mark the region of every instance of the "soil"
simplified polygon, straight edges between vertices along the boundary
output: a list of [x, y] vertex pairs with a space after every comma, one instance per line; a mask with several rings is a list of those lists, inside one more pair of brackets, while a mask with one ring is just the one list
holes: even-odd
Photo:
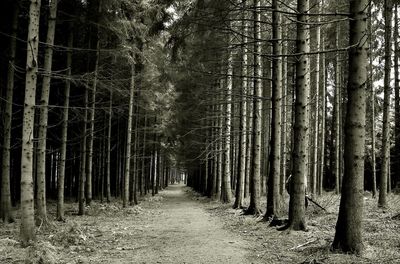
[[[182, 185], [173, 185], [153, 197], [149, 196], [142, 198], [139, 205], [123, 209], [119, 200], [106, 204], [95, 202], [88, 208], [85, 216], [76, 216], [77, 204], [73, 203], [66, 203], [66, 222], [52, 222], [47, 226], [39, 226], [37, 232], [37, 242], [26, 248], [22, 248], [18, 240], [19, 219], [16, 223], [6, 225], [0, 222], [0, 263], [39, 263], [43, 264], [60, 263], [68, 264], [91, 263], [305, 263], [400, 263], [400, 220], [396, 216], [400, 211], [400, 195], [389, 195], [389, 209], [380, 209], [376, 207], [377, 200], [372, 198], [369, 193], [365, 193], [364, 228], [364, 254], [357, 256], [330, 252], [330, 246], [333, 239], [340, 197], [331, 193], [327, 193], [314, 199], [325, 208], [326, 212], [310, 204], [307, 211], [308, 232], [281, 232], [271, 227], [260, 218], [243, 215], [241, 210], [231, 209], [231, 205], [225, 205], [218, 202], [201, 196]], [[55, 219], [55, 202], [48, 203], [49, 219]], [[263, 199], [262, 209], [266, 205]]]
[[182, 185], [172, 185], [155, 197], [147, 197], [137, 206], [124, 209], [118, 203], [104, 204], [94, 203], [87, 211], [87, 216], [77, 216], [72, 204], [68, 204], [69, 209], [66, 223], [54, 222], [54, 225], [38, 231], [38, 242], [28, 248], [21, 248], [18, 240], [18, 223], [0, 226], [0, 263], [126, 263], [256, 263], [250, 254], [252, 245], [233, 232], [225, 228], [219, 218], [211, 216], [206, 210], [205, 205]]

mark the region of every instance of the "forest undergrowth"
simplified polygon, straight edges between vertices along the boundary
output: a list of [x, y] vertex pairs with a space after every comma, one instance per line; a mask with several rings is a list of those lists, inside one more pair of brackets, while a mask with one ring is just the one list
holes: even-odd
[[19, 234], [19, 215], [16, 222], [8, 225], [0, 224], [0, 263], [50, 264], [107, 263], [119, 263], [117, 259], [124, 259], [127, 252], [138, 250], [142, 245], [135, 243], [136, 237], [142, 236], [145, 230], [139, 224], [135, 229], [135, 223], [145, 223], [150, 219], [157, 217], [161, 212], [161, 206], [162, 196], [148, 197], [141, 198], [141, 204], [136, 206], [123, 209], [120, 200], [114, 200], [110, 203], [101, 203], [93, 200], [91, 207], [86, 207], [86, 215], [78, 217], [76, 204], [66, 202], [66, 222], [60, 222], [54, 221], [56, 213], [56, 203], [50, 201], [48, 209], [50, 222], [46, 227], [40, 225], [37, 229], [37, 241], [27, 248], [23, 248], [18, 240]]
[[[242, 210], [232, 209], [231, 205], [219, 203], [195, 194], [196, 198], [204, 203], [211, 214], [221, 218], [227, 228], [238, 233], [244, 239], [254, 245], [253, 253], [257, 259], [264, 263], [297, 263], [301, 264], [332, 263], [400, 263], [400, 195], [392, 194], [388, 197], [388, 209], [377, 208], [377, 198], [373, 198], [369, 192], [365, 192], [364, 199], [364, 219], [363, 223], [364, 251], [361, 256], [332, 252], [330, 248], [333, 241], [340, 200], [340, 196], [330, 192], [325, 192], [322, 196], [318, 196], [313, 199], [328, 211], [325, 211], [310, 203], [306, 212], [308, 232], [279, 231], [274, 227], [269, 227], [267, 222], [263, 221], [262, 217], [244, 216]], [[262, 198], [262, 208], [266, 208], [266, 199]], [[287, 213], [282, 215], [287, 218]], [[250, 202], [246, 199], [246, 204]]]
[[[149, 254], [151, 246], [149, 241], [159, 240], [161, 248], [163, 245], [162, 236], [152, 232], [151, 227], [157, 221], [161, 226], [166, 213], [163, 208], [166, 202], [162, 191], [159, 196], [142, 198], [139, 205], [123, 209], [120, 201], [115, 200], [108, 204], [95, 201], [87, 208], [87, 214], [83, 216], [76, 215], [77, 209], [75, 204], [71, 202], [66, 204], [66, 222], [54, 222], [56, 207], [54, 202], [49, 203], [49, 225], [42, 225], [37, 228], [37, 242], [24, 249], [18, 240], [19, 234], [19, 216], [16, 215], [17, 222], [6, 225], [0, 222], [0, 263], [8, 264], [15, 263], [43, 264], [114, 263], [133, 263], [134, 256]], [[277, 231], [275, 227], [271, 227], [259, 217], [243, 216], [241, 210], [232, 209], [230, 205], [204, 197], [186, 187], [184, 188], [190, 199], [197, 201], [200, 207], [215, 220], [223, 223], [224, 228], [238, 236], [248, 244], [249, 257], [255, 263], [400, 263], [400, 216], [400, 195], [389, 195], [389, 207], [385, 209], [378, 208], [376, 199], [366, 192], [364, 198], [365, 205], [364, 214], [364, 253], [360, 256], [332, 253], [330, 249], [334, 234], [339, 204], [339, 196], [332, 193], [325, 193], [321, 196], [315, 197], [316, 202], [327, 209], [327, 213], [311, 203], [307, 210], [308, 232], [299, 232]], [[261, 205], [265, 208], [265, 198]], [[175, 263], [180, 263], [178, 255]], [[162, 229], [169, 230], [166, 225]]]

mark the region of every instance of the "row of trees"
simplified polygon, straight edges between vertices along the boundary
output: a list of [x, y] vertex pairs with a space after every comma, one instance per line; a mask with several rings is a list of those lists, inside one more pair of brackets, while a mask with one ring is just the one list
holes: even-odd
[[166, 76], [166, 64], [168, 56], [164, 46], [167, 36], [163, 30], [171, 17], [167, 11], [173, 1], [111, 1], [91, 0], [87, 1], [23, 0], [17, 1], [2, 1], [0, 41], [8, 44], [1, 54], [1, 127], [2, 131], [1, 216], [4, 222], [14, 222], [13, 206], [20, 204], [21, 218], [21, 241], [26, 244], [33, 240], [35, 235], [35, 224], [47, 226], [48, 221], [47, 198], [57, 199], [57, 220], [64, 221], [64, 200], [69, 199], [78, 200], [78, 215], [85, 215], [85, 207], [90, 206], [93, 198], [109, 202], [113, 196], [122, 198], [122, 207], [137, 204], [137, 195], [155, 194], [176, 177], [175, 161], [171, 153], [167, 135], [164, 131], [171, 116], [171, 106], [174, 100], [173, 86]]
[[[319, 195], [330, 189], [341, 195], [341, 204], [333, 248], [358, 253], [362, 248], [361, 232], [363, 195], [365, 188], [375, 196], [379, 187], [379, 206], [387, 207], [387, 191], [399, 184], [397, 157], [399, 153], [399, 133], [398, 32], [397, 3], [393, 1], [313, 1], [309, 0], [287, 1], [243, 1], [228, 2], [196, 1], [192, 8], [174, 24], [170, 44], [173, 48], [177, 66], [180, 70], [176, 73], [175, 83], [178, 94], [174, 122], [177, 141], [177, 159], [188, 172], [188, 184], [206, 195], [219, 198], [224, 203], [233, 203], [234, 208], [244, 208], [244, 197], [250, 197], [250, 203], [244, 211], [248, 214], [261, 214], [260, 195], [267, 193], [267, 206], [263, 217], [272, 223], [283, 216], [285, 185], [290, 185], [289, 222], [285, 229], [306, 230], [304, 194]], [[395, 92], [394, 115], [390, 101], [393, 83]], [[392, 83], [392, 60], [394, 64], [395, 79]], [[394, 41], [392, 41], [392, 24], [395, 24]]]

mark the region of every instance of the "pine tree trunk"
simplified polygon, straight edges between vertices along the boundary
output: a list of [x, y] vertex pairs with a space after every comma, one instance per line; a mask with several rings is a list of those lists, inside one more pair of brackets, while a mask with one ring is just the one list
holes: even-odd
[[[287, 106], [289, 102], [288, 99], [288, 60], [285, 56], [282, 59], [282, 91], [281, 110], [282, 114], [281, 115], [281, 158], [280, 181], [280, 185], [279, 189], [280, 195], [283, 195], [285, 191], [286, 175], [286, 171], [287, 163], [286, 165], [287, 149], [287, 134], [288, 136], [287, 129], [288, 125], [287, 124], [287, 119], [288, 113], [287, 115], [288, 108]], [[288, 45], [285, 41], [282, 48], [282, 54], [287, 54], [288, 50]], [[283, 27], [282, 32], [283, 38], [287, 38], [288, 30]], [[282, 20], [282, 25], [284, 22]]]
[[400, 156], [400, 90], [399, 67], [399, 52], [400, 52], [398, 39], [399, 35], [398, 14], [398, 5], [396, 2], [395, 7], [395, 27], [394, 31], [395, 55], [394, 59], [395, 63], [395, 87], [394, 91], [395, 95], [394, 99], [395, 117], [395, 123], [394, 136], [395, 140], [394, 153], [395, 166], [394, 167], [394, 175], [396, 175], [395, 180], [394, 178], [395, 188], [400, 187], [400, 175], [399, 177], [400, 169], [400, 160], [399, 162]]
[[[236, 185], [235, 200], [233, 208], [243, 208], [244, 192], [245, 185], [246, 155], [246, 147], [247, 139], [246, 141], [247, 127], [247, 76], [248, 74], [247, 69], [248, 59], [247, 55], [248, 51], [247, 46], [247, 36], [248, 32], [247, 28], [248, 26], [246, 20], [246, 12], [244, 9], [242, 12], [242, 24], [241, 24], [243, 32], [242, 39], [243, 46], [242, 47], [242, 63], [241, 67], [242, 73], [242, 86], [240, 90], [241, 95], [240, 106], [240, 125], [239, 129], [240, 133], [239, 138], [239, 149], [238, 154], [239, 158], [238, 165]], [[246, 0], [242, 0], [242, 8], [246, 8]]]
[[[320, 76], [321, 80], [320, 84], [321, 100], [321, 106], [320, 110], [321, 122], [320, 120], [321, 127], [320, 138], [319, 163], [318, 194], [321, 195], [323, 190], [324, 179], [325, 171], [325, 152], [326, 130], [325, 132], [326, 126], [326, 76], [327, 78], [326, 69], [326, 59], [325, 54], [321, 54], [321, 67]], [[325, 47], [325, 43], [323, 36], [321, 39], [321, 46], [323, 50]], [[324, 1], [323, 1], [321, 6], [324, 6]]]
[[372, 162], [371, 160], [372, 166], [372, 193], [373, 197], [376, 197], [377, 190], [376, 169], [376, 147], [375, 113], [375, 94], [373, 82], [373, 64], [372, 47], [373, 49], [372, 42], [372, 8], [373, 2], [371, 2], [369, 6], [368, 32], [369, 38], [368, 40], [369, 44], [369, 52], [370, 50], [369, 59], [369, 64], [368, 81], [370, 94], [371, 112], [371, 156]]
[[[296, 60], [296, 91], [295, 112], [294, 135], [293, 168], [293, 172], [291, 182], [292, 187], [291, 189], [289, 207], [289, 222], [288, 227], [294, 230], [306, 230], [305, 213], [305, 201], [306, 179], [308, 170], [309, 150], [308, 152], [309, 140], [309, 119], [310, 87], [310, 61], [308, 55], [299, 55]], [[297, 19], [300, 23], [297, 24], [297, 37], [296, 54], [308, 53], [310, 50], [310, 36], [308, 23], [309, 19], [307, 14], [309, 11], [309, 0], [297, 0], [297, 10], [298, 12]]]
[[35, 239], [34, 216], [34, 209], [33, 172], [33, 145], [35, 105], [35, 97], [37, 80], [38, 64], [39, 23], [40, 19], [40, 10], [41, 0], [31, 0], [30, 2], [27, 47], [26, 74], [24, 108], [22, 134], [21, 174], [21, 222], [20, 233], [22, 244], [26, 245]]
[[11, 199], [10, 181], [11, 173], [11, 142], [12, 122], [13, 110], [12, 112], [15, 71], [14, 67], [16, 52], [16, 41], [18, 26], [18, 17], [19, 13], [18, 2], [14, 4], [14, 10], [12, 26], [12, 32], [10, 38], [10, 46], [7, 79], [7, 86], [4, 111], [3, 138], [2, 167], [1, 196], [0, 215], [4, 223], [10, 223], [15, 222], [11, 213], [12, 206]]
[[[319, 116], [320, 88], [321, 90], [320, 83], [320, 71], [321, 53], [316, 55], [315, 70], [315, 75], [314, 73], [315, 79], [314, 81], [315, 85], [315, 109], [314, 114], [315, 112], [314, 129], [314, 144], [313, 159], [312, 163], [313, 165], [311, 187], [311, 194], [317, 194], [318, 172], [318, 160], [320, 148], [319, 145]], [[321, 49], [321, 27], [317, 25], [316, 32], [316, 49], [317, 51]], [[316, 7], [317, 13], [320, 13], [320, 5], [318, 0], [316, 2]], [[320, 18], [318, 15], [317, 20], [318, 25], [320, 22]]]
[[231, 133], [232, 125], [232, 121], [231, 117], [232, 113], [232, 105], [233, 73], [233, 52], [231, 46], [234, 38], [230, 35], [229, 43], [230, 47], [228, 53], [227, 69], [226, 86], [226, 104], [224, 116], [224, 123], [225, 131], [223, 157], [223, 171], [222, 180], [221, 195], [220, 200], [224, 203], [230, 203], [232, 199], [231, 186], [231, 143], [232, 137]]
[[144, 118], [143, 137], [143, 144], [142, 155], [141, 174], [142, 183], [141, 186], [142, 192], [143, 194], [147, 194], [146, 184], [146, 179], [145, 175], [146, 169], [146, 145], [147, 127], [147, 114], [145, 114]]
[[[88, 88], [85, 84], [84, 89], [85, 89], [84, 93], [85, 107], [83, 117], [82, 139], [81, 148], [81, 163], [79, 176], [78, 197], [79, 208], [78, 211], [78, 215], [84, 215], [85, 213], [85, 190], [86, 172], [86, 168], [87, 146], [87, 134], [88, 112]], [[116, 187], [117, 188], [118, 184]]]
[[123, 203], [123, 208], [127, 207], [129, 198], [129, 182], [130, 178], [131, 160], [131, 148], [132, 130], [134, 102], [135, 84], [135, 71], [134, 66], [132, 63], [131, 70], [131, 78], [129, 98], [129, 105], [127, 125], [126, 149], [125, 164], [124, 182]]
[[96, 95], [98, 78], [99, 64], [100, 50], [100, 46], [99, 37], [97, 37], [96, 44], [96, 58], [95, 65], [94, 76], [91, 95], [91, 105], [89, 111], [89, 129], [87, 158], [86, 173], [86, 205], [90, 206], [92, 199], [92, 192], [93, 188], [92, 184], [93, 170], [93, 151], [95, 127], [95, 117], [96, 99]]
[[[223, 130], [224, 132], [223, 125], [223, 117], [224, 105], [220, 102], [218, 106], [218, 136], [219, 140], [218, 141], [218, 163], [218, 172], [217, 177], [216, 190], [215, 197], [219, 199], [221, 192], [222, 175], [223, 151]], [[219, 86], [220, 93], [221, 95], [219, 96], [220, 100], [221, 102], [223, 97], [222, 95], [224, 90], [224, 83], [222, 79], [220, 79]]]
[[107, 202], [109, 203], [111, 199], [111, 148], [112, 128], [112, 115], [113, 97], [113, 93], [111, 89], [110, 92], [110, 97], [108, 117], [108, 124], [107, 145], [107, 149], [106, 174], [106, 192]]
[[384, 92], [383, 115], [383, 120], [382, 143], [382, 149], [381, 158], [382, 162], [380, 178], [380, 185], [378, 205], [381, 207], [387, 207], [387, 190], [389, 174], [389, 169], [390, 163], [389, 159], [390, 155], [390, 124], [389, 120], [390, 110], [390, 99], [391, 89], [390, 84], [391, 62], [391, 34], [392, 12], [392, 6], [393, 8], [392, 0], [385, 0], [384, 5], [385, 29], [385, 55], [384, 78]]
[[[267, 207], [265, 217], [267, 219], [271, 217], [275, 218], [279, 218], [280, 214], [280, 184], [281, 142], [281, 111], [282, 89], [282, 58], [279, 56], [275, 56], [272, 61], [272, 109], [271, 132], [271, 151], [269, 171], [268, 184]], [[274, 10], [272, 14], [273, 38], [273, 55], [280, 55], [282, 52], [281, 43], [282, 35], [280, 22], [281, 20], [279, 12], [280, 10], [280, 5], [278, 5], [278, 0], [272, 0], [272, 9]]]
[[347, 89], [348, 93], [347, 112], [345, 126], [345, 147], [344, 172], [342, 191], [338, 220], [337, 220], [335, 237], [333, 243], [332, 248], [346, 252], [360, 253], [363, 247], [362, 242], [362, 221], [363, 199], [364, 154], [365, 150], [365, 122], [366, 100], [367, 64], [367, 57], [368, 47], [366, 39], [368, 0], [352, 0], [350, 3], [350, 47], [349, 58], [348, 85]]
[[53, 53], [53, 48], [56, 24], [57, 6], [57, 1], [50, 1], [50, 11], [48, 21], [46, 44], [47, 43], [44, 59], [44, 73], [40, 105], [41, 105], [40, 109], [37, 150], [38, 150], [37, 155], [37, 212], [36, 216], [39, 224], [47, 223], [46, 194], [46, 143], [47, 137], [48, 115], [48, 111], [52, 65]]
[[258, 215], [261, 213], [260, 206], [260, 198], [261, 162], [261, 139], [262, 103], [261, 99], [262, 95], [262, 84], [261, 80], [262, 74], [262, 66], [261, 53], [262, 55], [261, 45], [259, 42], [261, 39], [261, 15], [259, 10], [260, 6], [260, 0], [254, 0], [254, 8], [253, 12], [254, 24], [254, 36], [255, 40], [254, 45], [254, 72], [253, 113], [253, 126], [252, 155], [251, 164], [252, 172], [250, 175], [250, 204], [245, 213], [250, 214]]
[[61, 146], [60, 153], [61, 151], [60, 160], [59, 172], [58, 185], [58, 192], [57, 215], [57, 221], [64, 221], [64, 189], [66, 156], [67, 147], [68, 131], [69, 106], [70, 88], [71, 84], [70, 80], [71, 76], [72, 56], [73, 38], [73, 28], [71, 25], [68, 40], [68, 45], [69, 49], [67, 53], [67, 78], [65, 82], [64, 99], [63, 120], [62, 124], [61, 141]]
[[[341, 115], [340, 117], [341, 99], [340, 74], [341, 70], [340, 63], [340, 58], [339, 53], [336, 53], [335, 60], [335, 84], [334, 107], [334, 160], [335, 190], [336, 194], [340, 194], [340, 132], [341, 128], [340, 123]], [[335, 45], [337, 49], [339, 48], [340, 26], [338, 22], [336, 26]]]

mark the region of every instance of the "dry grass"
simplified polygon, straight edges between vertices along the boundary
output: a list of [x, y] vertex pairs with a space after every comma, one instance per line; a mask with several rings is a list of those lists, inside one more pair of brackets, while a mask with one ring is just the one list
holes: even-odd
[[[254, 247], [254, 259], [264, 263], [400, 263], [400, 218], [392, 218], [400, 212], [400, 195], [390, 195], [388, 200], [389, 208], [384, 210], [377, 207], [377, 199], [373, 199], [366, 191], [364, 199], [364, 216], [363, 233], [365, 250], [361, 256], [350, 255], [330, 252], [330, 247], [333, 240], [339, 205], [340, 197], [332, 193], [325, 193], [321, 196], [313, 198], [328, 211], [327, 213], [310, 203], [307, 212], [307, 218], [308, 232], [298, 232], [278, 231], [270, 226], [260, 218], [242, 215], [241, 210], [231, 209], [229, 205], [222, 205], [214, 201], [207, 200], [206, 206], [211, 213], [221, 218], [229, 229], [238, 233]], [[265, 208], [266, 202], [263, 198], [261, 208]]]

